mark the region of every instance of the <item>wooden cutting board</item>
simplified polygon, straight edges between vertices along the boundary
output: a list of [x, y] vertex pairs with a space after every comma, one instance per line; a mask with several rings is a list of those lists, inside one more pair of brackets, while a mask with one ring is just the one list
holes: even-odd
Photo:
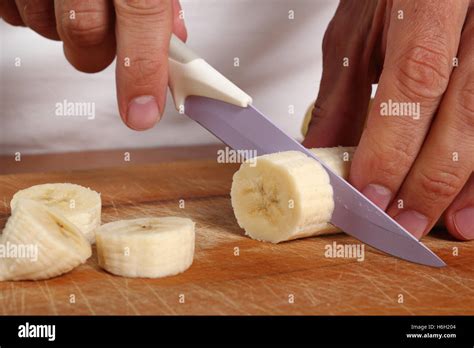
[[[45, 281], [0, 282], [0, 314], [236, 314], [474, 314], [474, 243], [453, 241], [443, 230], [424, 239], [427, 245], [448, 263], [448, 267], [437, 269], [411, 264], [386, 255], [366, 246], [364, 261], [360, 262], [354, 259], [325, 257], [325, 247], [335, 242], [341, 244], [359, 243], [349, 236], [342, 234], [312, 238], [275, 245], [252, 240], [244, 236], [233, 215], [229, 195], [232, 175], [239, 166], [206, 161], [183, 161], [179, 162], [82, 171], [4, 175], [0, 176], [0, 226], [4, 225], [10, 213], [9, 202], [15, 191], [35, 184], [51, 182], [70, 182], [88, 186], [102, 193], [103, 203], [103, 222], [140, 217], [174, 215], [190, 217], [197, 223], [196, 253], [194, 262], [190, 269], [181, 275], [160, 279], [128, 279], [109, 274], [98, 268], [95, 251], [87, 263], [63, 276]], [[183, 209], [178, 205], [183, 198], [185, 205]]]

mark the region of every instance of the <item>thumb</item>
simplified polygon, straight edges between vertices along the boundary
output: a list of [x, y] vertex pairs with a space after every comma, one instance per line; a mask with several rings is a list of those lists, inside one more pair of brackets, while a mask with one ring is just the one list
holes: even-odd
[[304, 140], [303, 145], [309, 148], [316, 147], [345, 146], [356, 145], [362, 132], [371, 92], [371, 84], [376, 81], [378, 75], [377, 70], [379, 38], [383, 30], [383, 21], [385, 13], [385, 7], [384, 2], [375, 2], [368, 0], [358, 1], [341, 1], [337, 10], [326, 31], [323, 41], [323, 71], [318, 96], [312, 112], [312, 117]]
[[131, 128], [137, 130], [143, 130], [151, 128], [159, 121], [165, 107], [168, 78], [168, 50], [173, 24], [172, 1], [168, 0], [129, 1], [125, 0], [114, 0], [116, 17], [117, 62], [116, 67], [116, 74], [117, 94], [120, 114], [125, 123]]

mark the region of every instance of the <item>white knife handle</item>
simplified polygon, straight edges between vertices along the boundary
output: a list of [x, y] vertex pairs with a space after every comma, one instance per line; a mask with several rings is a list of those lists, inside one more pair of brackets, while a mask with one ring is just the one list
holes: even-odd
[[184, 112], [184, 104], [186, 97], [191, 95], [207, 97], [243, 107], [247, 107], [252, 102], [252, 98], [235, 85], [190, 49], [178, 38], [173, 34], [170, 41], [169, 58], [169, 85], [174, 101], [177, 110]]

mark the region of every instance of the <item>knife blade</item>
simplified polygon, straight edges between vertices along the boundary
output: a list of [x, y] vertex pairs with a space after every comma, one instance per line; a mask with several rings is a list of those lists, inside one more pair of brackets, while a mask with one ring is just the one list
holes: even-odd
[[441, 259], [383, 211], [364, 196], [345, 180], [336, 174], [313, 154], [279, 128], [268, 118], [251, 105], [242, 107], [211, 98], [196, 96], [188, 96], [185, 100], [184, 110], [186, 115], [201, 125], [234, 150], [256, 150], [258, 156], [271, 153], [294, 150], [302, 152], [320, 162], [328, 173], [334, 193], [335, 208], [331, 219], [331, 223], [357, 239], [373, 247], [396, 257], [416, 263], [436, 267], [441, 267], [446, 265]]
[[258, 155], [293, 150], [300, 151], [320, 162], [328, 173], [333, 190], [335, 206], [330, 222], [359, 240], [387, 253], [409, 261], [436, 267], [446, 266], [444, 262], [383, 211], [376, 206], [347, 182], [336, 174], [303, 146], [289, 136], [251, 105], [252, 98], [216, 70], [173, 34], [170, 41], [169, 60], [169, 84], [176, 108], [181, 113], [185, 113], [235, 150], [256, 150]]

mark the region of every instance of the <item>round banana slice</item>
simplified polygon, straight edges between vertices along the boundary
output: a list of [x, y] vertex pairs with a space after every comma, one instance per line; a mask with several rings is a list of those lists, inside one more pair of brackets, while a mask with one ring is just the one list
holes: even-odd
[[105, 224], [98, 228], [96, 235], [99, 265], [109, 272], [120, 276], [133, 277], [155, 278], [175, 275], [184, 271], [190, 267], [193, 261], [195, 241], [195, 224], [191, 219], [175, 217], [158, 217], [154, 218], [143, 218], [131, 220], [121, 220]]
[[20, 191], [16, 192], [9, 204], [14, 211], [18, 199], [29, 199], [37, 201], [49, 207], [53, 207], [58, 210], [70, 221], [77, 226], [86, 237], [92, 245], [95, 241], [95, 231], [101, 222], [101, 198], [99, 193], [88, 188], [79, 185], [67, 183], [50, 183], [46, 184], [36, 185]]
[[[239, 170], [234, 174], [231, 191], [231, 201], [238, 224], [243, 228], [250, 237], [258, 240], [276, 243], [293, 239], [338, 231], [335, 227], [329, 223], [334, 207], [332, 187], [327, 173], [320, 163], [298, 151], [288, 151], [257, 157], [256, 162], [250, 161], [242, 164]], [[345, 170], [342, 164], [338, 170]]]
[[0, 249], [0, 280], [36, 280], [52, 278], [67, 272], [86, 261], [91, 255], [91, 248], [90, 244], [78, 228], [67, 219], [58, 211], [31, 200], [22, 199], [17, 201], [12, 215], [7, 222], [1, 238]]

